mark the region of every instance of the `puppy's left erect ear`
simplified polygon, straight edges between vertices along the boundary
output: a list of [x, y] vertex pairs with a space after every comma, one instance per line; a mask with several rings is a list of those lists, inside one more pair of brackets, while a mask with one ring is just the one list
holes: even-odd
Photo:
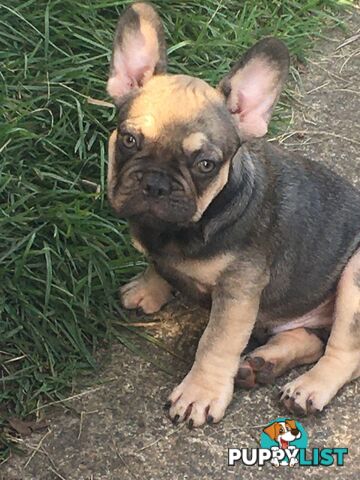
[[288, 50], [284, 43], [274, 38], [265, 38], [254, 45], [233, 67], [230, 72], [220, 83], [218, 87], [225, 97], [229, 109], [239, 129], [241, 136], [244, 140], [262, 136], [266, 134], [272, 111], [278, 99], [288, 75], [289, 67], [289, 55]]
[[107, 91], [116, 103], [133, 88], [142, 87], [153, 75], [165, 73], [167, 64], [166, 49], [163, 26], [160, 18], [153, 6], [147, 3], [137, 2], [132, 4], [123, 12], [118, 21], [115, 34], [110, 70], [110, 75], [107, 84]]

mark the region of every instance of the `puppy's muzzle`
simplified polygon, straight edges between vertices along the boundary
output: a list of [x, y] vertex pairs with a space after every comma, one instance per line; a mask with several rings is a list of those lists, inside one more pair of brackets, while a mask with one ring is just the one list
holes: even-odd
[[145, 174], [144, 173], [141, 183], [142, 190], [144, 195], [151, 198], [158, 199], [168, 197], [172, 191], [170, 178], [165, 174], [161, 172], [149, 172]]

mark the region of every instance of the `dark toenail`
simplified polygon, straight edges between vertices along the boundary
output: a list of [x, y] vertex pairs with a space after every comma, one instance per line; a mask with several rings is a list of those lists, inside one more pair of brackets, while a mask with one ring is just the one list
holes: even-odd
[[136, 317], [140, 317], [144, 316], [144, 312], [142, 308], [140, 307], [136, 309], [135, 312]]
[[290, 398], [289, 395], [285, 395], [284, 400], [288, 400]]
[[245, 379], [248, 378], [251, 373], [252, 372], [250, 368], [248, 368], [240, 367], [237, 373], [237, 377], [241, 379]]
[[207, 418], [207, 422], [209, 425], [213, 424], [214, 420], [213, 416], [210, 415], [209, 414]]
[[165, 411], [169, 410], [172, 404], [173, 403], [169, 400], [164, 404], [163, 408]]
[[306, 408], [308, 413], [316, 413], [317, 409], [313, 407], [313, 400], [309, 399], [307, 399], [306, 404]]
[[274, 363], [270, 362], [266, 362], [263, 368], [267, 373], [272, 371], [274, 367]]
[[189, 430], [192, 430], [194, 425], [194, 423], [193, 419], [190, 419], [188, 423], [188, 426]]
[[193, 403], [192, 403], [190, 404], [189, 404], [185, 412], [184, 417], [184, 421], [186, 421], [190, 416], [192, 409]]
[[298, 390], [296, 393], [297, 396], [301, 394]]
[[177, 413], [171, 420], [174, 425], [177, 425], [178, 423], [178, 421], [180, 417]]
[[293, 403], [292, 407], [292, 411], [295, 413], [300, 416], [304, 416], [306, 413], [306, 412], [301, 406], [296, 403]]
[[253, 357], [252, 359], [251, 357], [249, 361], [251, 365], [252, 366], [256, 369], [258, 369], [264, 366], [265, 362], [265, 360], [261, 357]]

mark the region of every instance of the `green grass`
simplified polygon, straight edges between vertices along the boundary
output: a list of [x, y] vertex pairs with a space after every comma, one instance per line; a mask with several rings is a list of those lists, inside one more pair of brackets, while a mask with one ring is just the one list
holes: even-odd
[[[107, 204], [105, 194], [108, 132], [115, 126], [115, 109], [87, 103], [87, 97], [106, 100], [105, 87], [113, 32], [118, 14], [127, 2], [108, 0], [8, 0], [0, 5], [0, 93], [1, 116], [0, 137], [0, 355], [1, 368], [0, 403], [13, 415], [23, 416], [41, 404], [61, 398], [72, 384], [76, 375], [96, 369], [94, 352], [100, 343], [112, 340], [116, 329], [112, 320], [118, 315], [116, 287], [140, 269], [144, 262], [130, 246], [126, 225], [113, 217]], [[169, 67], [172, 72], [191, 73], [215, 84], [245, 49], [262, 36], [275, 35], [285, 40], [294, 59], [302, 61], [315, 38], [319, 36], [323, 27], [337, 22], [338, 3], [334, 0], [280, 1], [275, 0], [243, 1], [234, 0], [172, 1], [156, 0], [164, 19], [169, 48]]]

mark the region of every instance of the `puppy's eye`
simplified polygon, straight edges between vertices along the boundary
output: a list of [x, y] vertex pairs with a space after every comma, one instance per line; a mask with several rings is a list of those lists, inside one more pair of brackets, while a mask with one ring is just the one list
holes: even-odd
[[123, 146], [127, 148], [128, 149], [132, 149], [136, 147], [137, 145], [137, 141], [134, 135], [127, 133], [125, 133], [121, 138]]
[[213, 161], [207, 160], [200, 160], [196, 165], [197, 170], [201, 173], [207, 174], [213, 171], [215, 167], [215, 163]]

